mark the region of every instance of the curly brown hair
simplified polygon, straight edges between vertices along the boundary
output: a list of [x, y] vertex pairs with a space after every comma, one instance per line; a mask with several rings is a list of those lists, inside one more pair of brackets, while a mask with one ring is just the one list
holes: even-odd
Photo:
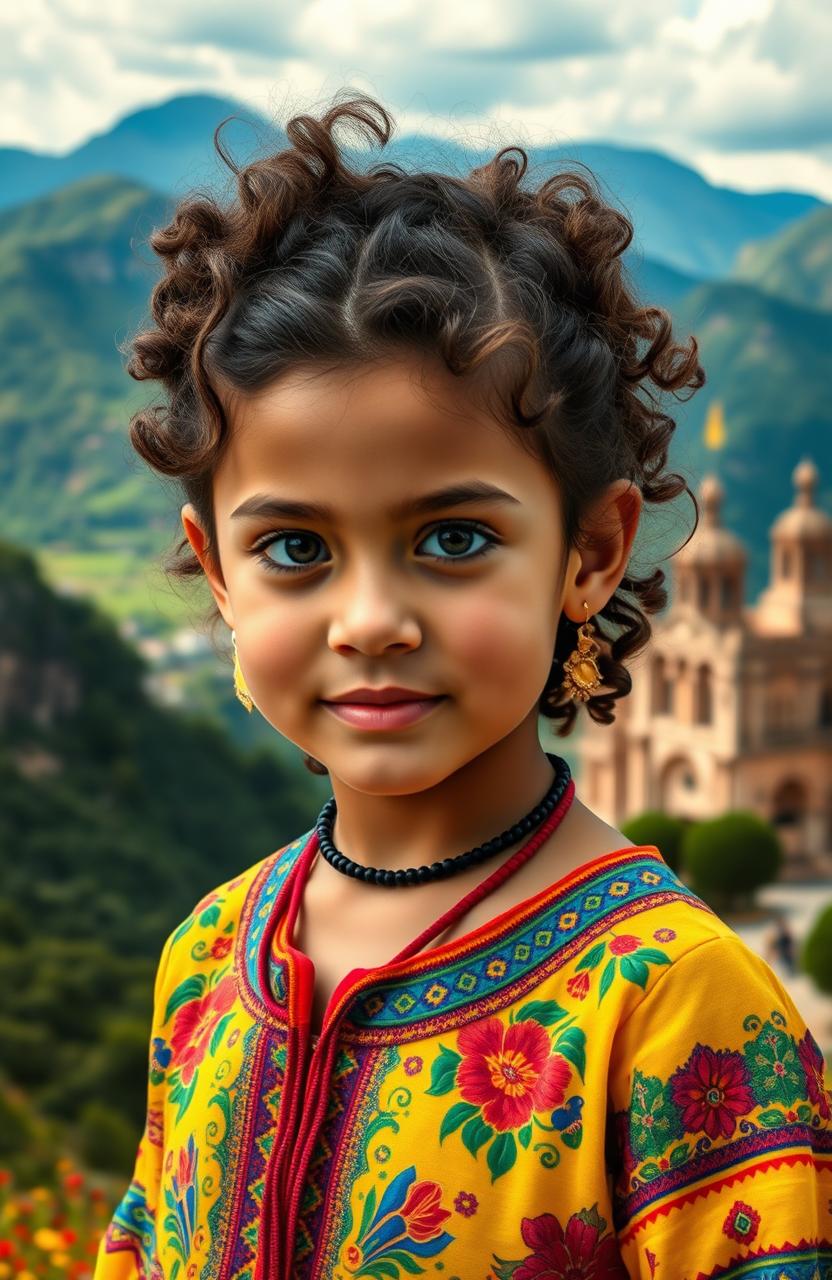
[[[553, 472], [563, 497], [564, 543], [567, 550], [585, 536], [580, 518], [612, 480], [624, 476], [640, 488], [644, 502], [665, 503], [687, 490], [698, 522], [699, 504], [683, 476], [665, 470], [674, 423], [646, 383], [667, 392], [704, 385], [695, 337], [686, 348], [674, 343], [670, 315], [660, 307], [640, 304], [620, 257], [634, 237], [627, 216], [604, 202], [591, 170], [556, 172], [535, 189], [524, 183], [529, 157], [521, 146], [505, 147], [466, 176], [410, 170], [390, 161], [359, 172], [346, 164], [333, 133], [341, 121], [383, 147], [395, 127], [386, 109], [366, 94], [341, 90], [320, 117], [297, 114], [286, 123], [287, 147], [237, 167], [219, 142], [225, 119], [214, 133], [214, 148], [236, 176], [237, 197], [223, 204], [212, 194], [197, 191], [180, 200], [168, 225], [153, 231], [148, 242], [166, 266], [149, 299], [154, 325], [127, 343], [127, 372], [137, 380], [155, 379], [167, 389], [165, 400], [138, 411], [129, 423], [132, 447], [159, 475], [177, 477], [206, 534], [208, 554], [217, 545], [211, 482], [230, 432], [218, 388], [257, 391], [297, 365], [360, 363], [384, 358], [404, 346], [437, 353], [458, 377], [483, 367], [499, 369], [500, 419]], [[614, 721], [614, 701], [630, 692], [632, 680], [623, 660], [643, 650], [652, 635], [648, 616], [668, 603], [662, 568], [640, 578], [629, 567], [617, 590], [594, 618], [603, 690], [585, 703], [590, 717], [605, 725]], [[575, 646], [577, 625], [562, 614], [550, 674], [538, 705], [563, 737], [573, 729], [577, 706], [562, 692], [562, 665]], [[168, 575], [187, 580], [203, 570], [185, 537], [163, 563]], [[214, 602], [204, 620], [212, 634], [221, 613]], [[306, 755], [306, 767], [325, 774], [326, 768]]]

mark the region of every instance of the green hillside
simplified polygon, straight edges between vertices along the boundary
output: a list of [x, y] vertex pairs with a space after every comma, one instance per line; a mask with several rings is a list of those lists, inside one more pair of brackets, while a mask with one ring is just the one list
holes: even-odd
[[737, 278], [802, 307], [832, 310], [832, 208], [823, 205], [764, 241], [746, 246], [739, 255], [733, 275]]
[[[24, 1088], [31, 1108], [49, 1118], [82, 1155], [104, 1123], [117, 1135], [112, 1145], [114, 1167], [125, 1173], [143, 1121], [151, 996], [156, 963], [165, 937], [211, 889], [308, 829], [330, 788], [303, 768], [298, 751], [294, 766], [283, 766], [267, 751], [238, 753], [222, 730], [199, 717], [157, 707], [144, 693], [145, 664], [118, 636], [109, 620], [85, 602], [58, 598], [41, 579], [30, 554], [0, 542], [0, 655], [7, 678], [0, 688], [0, 936], [0, 1081]], [[15, 1140], [10, 1151], [0, 1132], [0, 1161], [34, 1160], [32, 1145]]]

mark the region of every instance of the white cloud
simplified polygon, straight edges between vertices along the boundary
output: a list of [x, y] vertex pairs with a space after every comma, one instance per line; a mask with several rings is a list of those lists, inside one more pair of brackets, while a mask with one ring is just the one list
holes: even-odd
[[589, 138], [660, 149], [701, 166], [713, 180], [743, 183], [748, 189], [793, 186], [832, 198], [832, 80], [825, 65], [832, 42], [832, 8], [820, 0], [640, 0], [637, 4], [613, 6], [606, 0], [511, 0], [307, 0], [299, 6], [280, 0], [170, 0], [165, 6], [132, 0], [27, 0], [27, 5], [4, 6], [0, 19], [0, 143], [58, 151], [71, 148], [131, 110], [182, 92], [207, 91], [238, 98], [281, 122], [289, 113], [319, 105], [345, 84], [377, 94], [394, 115], [399, 135], [418, 128], [441, 134], [559, 143]]

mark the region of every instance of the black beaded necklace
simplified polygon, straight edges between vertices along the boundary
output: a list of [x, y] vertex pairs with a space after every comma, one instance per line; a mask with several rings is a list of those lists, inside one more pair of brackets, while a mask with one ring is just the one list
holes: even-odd
[[321, 808], [316, 824], [317, 839], [322, 854], [335, 869], [351, 877], [388, 887], [417, 884], [447, 877], [480, 863], [509, 847], [528, 834], [551, 814], [562, 798], [571, 779], [571, 772], [566, 760], [549, 752], [545, 753], [555, 769], [555, 776], [545, 796], [531, 811], [503, 833], [461, 854], [417, 867], [393, 870], [362, 865], [354, 861], [335, 847], [331, 836], [337, 811], [335, 797], [330, 797]]

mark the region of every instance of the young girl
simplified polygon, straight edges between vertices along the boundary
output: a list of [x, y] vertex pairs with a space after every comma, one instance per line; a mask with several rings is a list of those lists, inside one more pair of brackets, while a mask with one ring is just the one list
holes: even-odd
[[182, 574], [203, 573], [234, 643], [236, 693], [303, 751], [308, 767], [328, 774], [333, 792], [311, 829], [203, 897], [165, 942], [156, 978], [147, 1115], [132, 1180], [100, 1246], [95, 1279], [396, 1280], [419, 1274], [462, 1280], [821, 1276], [832, 1263], [832, 1131], [821, 1050], [776, 974], [672, 872], [656, 845], [634, 845], [580, 802], [565, 762], [539, 745], [540, 713], [569, 733], [579, 708], [605, 724], [631, 683], [624, 661], [648, 643], [647, 615], [667, 603], [661, 569], [638, 578], [629, 561], [644, 502], [662, 503], [690, 489], [664, 466], [674, 425], [647, 390], [701, 386], [696, 342], [674, 346], [667, 313], [637, 303], [620, 262], [633, 228], [578, 171], [528, 185], [522, 148], [508, 148], [464, 178], [381, 165], [358, 173], [346, 166], [332, 133], [341, 119], [387, 142], [393, 124], [373, 98], [340, 98], [320, 119], [299, 115], [287, 124], [288, 148], [239, 170], [234, 204], [189, 197], [150, 242], [168, 265], [151, 298], [156, 328], [135, 338], [129, 373], [163, 381], [169, 398], [133, 419], [132, 444], [157, 472], [182, 478]]

